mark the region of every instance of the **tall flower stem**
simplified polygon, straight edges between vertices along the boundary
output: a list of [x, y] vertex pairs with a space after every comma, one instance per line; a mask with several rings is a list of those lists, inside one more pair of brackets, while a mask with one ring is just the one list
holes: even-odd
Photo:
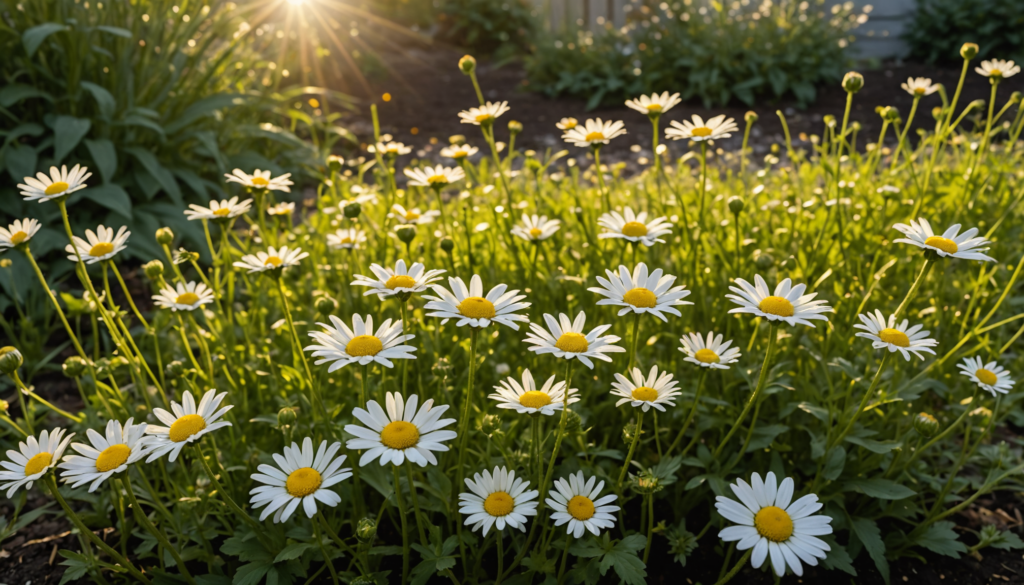
[[410, 491], [410, 496], [413, 506], [417, 527], [418, 534], [421, 544], [426, 546], [428, 543], [424, 527], [425, 521], [421, 518], [422, 514], [417, 493], [414, 484], [412, 463], [407, 460], [406, 471], [406, 476]]
[[641, 409], [638, 416], [637, 423], [634, 436], [618, 478], [616, 485], [618, 489], [621, 489], [621, 485], [627, 471], [640, 438], [644, 416], [645, 412]]
[[[900, 134], [896, 152], [895, 152], [890, 166], [890, 170], [894, 170], [898, 162], [900, 154], [904, 147], [907, 135], [910, 129], [918, 107], [921, 97], [920, 95], [915, 95], [913, 99], [912, 106], [905, 125], [902, 132]], [[912, 164], [911, 156], [908, 154], [908, 163]], [[888, 121], [886, 120], [883, 125]]]
[[200, 461], [202, 467], [207, 476], [213, 484], [217, 492], [228, 506], [233, 512], [236, 518], [240, 518], [252, 528], [256, 536], [268, 551], [274, 550], [273, 545], [266, 535], [264, 527], [241, 508], [224, 488], [207, 462], [198, 443], [194, 445], [196, 458]]
[[753, 553], [753, 548], [746, 551], [729, 572], [716, 582], [715, 585], [724, 585], [730, 581], [742, 568]]
[[870, 386], [864, 394], [858, 407], [843, 430], [829, 445], [826, 452], [835, 446], [840, 444], [845, 437], [852, 429], [856, 421], [864, 410], [868, 401], [878, 387], [890, 353], [886, 351], [879, 362], [879, 366]]
[[919, 210], [922, 208], [925, 194], [927, 192], [932, 172], [942, 145], [950, 128], [950, 123], [954, 114], [964, 83], [969, 67], [970, 59], [965, 58], [956, 90], [945, 117], [938, 130], [933, 137], [932, 155], [928, 163], [918, 197], [919, 201], [915, 208], [914, 218]]
[[562, 585], [565, 571], [567, 558], [571, 540], [571, 532], [568, 532], [566, 536], [565, 542], [560, 564], [559, 572], [557, 578], [557, 584]]
[[126, 476], [122, 476], [121, 481], [136, 518], [157, 540], [163, 548], [167, 550], [174, 559], [179, 570], [188, 583], [195, 585], [195, 581], [186, 566], [184, 561], [177, 550], [168, 540], [165, 534], [152, 523], [136, 498], [132, 488], [130, 479]]
[[607, 213], [613, 210], [611, 202], [610, 193], [606, 186], [604, 179], [600, 161], [600, 145], [592, 146], [594, 158], [594, 165], [593, 167], [597, 176], [599, 185]]
[[930, 270], [933, 264], [933, 262], [926, 256], [923, 266], [904, 299], [899, 306], [893, 316], [894, 320], [897, 320], [906, 308], [909, 302], [914, 296]]
[[[21, 398], [21, 394], [25, 394], [56, 413], [76, 423], [80, 423], [84, 418], [84, 414], [81, 416], [76, 416], [61, 409], [39, 396], [33, 391], [29, 389], [19, 377], [17, 370], [14, 370], [10, 375], [19, 393], [19, 398]], [[26, 423], [29, 423], [29, 418], [26, 410], [25, 413]], [[24, 404], [22, 403], [22, 408], [24, 412]], [[30, 432], [31, 432], [31, 425], [29, 424]]]
[[[771, 363], [776, 344], [777, 330], [778, 324], [771, 322], [769, 328], [769, 336], [768, 345], [756, 388], [745, 405], [742, 411], [729, 431], [721, 441], [713, 454], [713, 458], [717, 459], [719, 455], [729, 440], [738, 430], [749, 411], [758, 399], [766, 384], [767, 376]], [[756, 424], [756, 420], [752, 420], [751, 425]]]
[[572, 370], [572, 359], [567, 360], [565, 379], [565, 391], [563, 395], [562, 412], [554, 446], [550, 460], [543, 481], [538, 487], [540, 491], [539, 501], [543, 501], [547, 491], [547, 487], [550, 483], [558, 453], [562, 442], [564, 438], [567, 421], [567, 414], [569, 409], [568, 398], [569, 389], [571, 388]]
[[331, 575], [333, 584], [338, 585], [338, 576], [334, 567], [330, 556], [323, 542], [323, 537], [320, 528], [320, 523], [315, 520], [312, 523], [314, 531], [314, 537], [318, 546], [319, 547], [324, 558], [325, 563]]
[[[393, 465], [393, 480], [395, 497], [399, 512], [401, 527], [403, 547], [403, 562], [402, 583], [408, 583], [409, 561], [410, 554], [409, 533], [404, 502], [401, 496], [401, 492], [399, 480], [399, 473], [397, 465]], [[458, 491], [457, 487], [454, 491]]]
[[[452, 490], [453, 498], [453, 509], [458, 506], [458, 494], [464, 484], [464, 462], [468, 436], [470, 427], [469, 420], [472, 410], [473, 389], [475, 376], [478, 333], [477, 328], [471, 328], [467, 388], [463, 406], [463, 411], [460, 423], [458, 464], [456, 474], [457, 480]], [[464, 546], [461, 535], [462, 531], [462, 523], [457, 521], [456, 526], [460, 544], [460, 552], [464, 565], [466, 557]]]
[[366, 574], [367, 570], [364, 560], [360, 558], [359, 553], [341, 539], [333, 530], [320, 510], [317, 510], [316, 518], [321, 524], [325, 531], [338, 547], [350, 555], [358, 567], [361, 573]]
[[707, 375], [707, 368], [701, 368], [702, 372], [698, 380], [698, 385], [695, 394], [694, 399], [689, 412], [676, 438], [666, 451], [665, 455], [669, 457], [682, 440], [691, 423], [699, 405], [700, 397], [704, 387]]
[[55, 296], [46, 281], [27, 244], [23, 250], [26, 257], [29, 261], [37, 277], [50, 299], [67, 333], [80, 357], [88, 363], [91, 363], [79, 340], [74, 331], [67, 320], [66, 316]]
[[320, 398], [314, 378], [311, 373], [310, 367], [302, 348], [293, 320], [292, 315], [283, 282], [278, 274], [276, 280], [278, 290], [290, 332], [295, 352], [298, 354], [299, 358], [302, 362], [310, 388], [310, 395], [311, 405], [314, 411], [314, 417], [318, 416], [322, 414], [326, 422], [329, 418], [327, 414], [326, 407]]
[[630, 374], [637, 361], [638, 342], [639, 338], [640, 318], [642, 313], [634, 313], [633, 328], [633, 332], [629, 364], [627, 368], [627, 375]]

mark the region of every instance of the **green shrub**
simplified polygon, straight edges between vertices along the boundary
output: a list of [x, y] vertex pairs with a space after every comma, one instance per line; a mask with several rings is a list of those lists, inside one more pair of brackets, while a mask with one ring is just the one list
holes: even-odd
[[903, 36], [910, 46], [910, 58], [928, 62], [959, 63], [959, 54], [948, 49], [968, 42], [979, 43], [979, 56], [984, 59], [992, 57], [1020, 60], [1024, 57], [1024, 5], [1018, 0], [917, 0], [917, 9]]
[[491, 54], [508, 55], [525, 50], [533, 38], [537, 27], [531, 4], [525, 0], [506, 0], [499, 2], [492, 0], [444, 0], [440, 5], [437, 17], [440, 27], [436, 36], [440, 39], [474, 51], [479, 54]]

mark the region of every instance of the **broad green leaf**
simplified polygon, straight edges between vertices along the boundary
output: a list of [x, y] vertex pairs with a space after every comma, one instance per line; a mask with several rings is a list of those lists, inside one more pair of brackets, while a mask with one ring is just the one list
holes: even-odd
[[91, 128], [91, 120], [69, 116], [58, 116], [54, 124], [54, 138], [55, 142], [54, 151], [54, 155], [55, 163], [59, 163], [70, 153], [75, 149]]
[[164, 128], [150, 118], [137, 114], [129, 114], [114, 124], [118, 126], [138, 126], [150, 129], [157, 133], [163, 141], [167, 137]]
[[197, 101], [192, 104], [166, 124], [164, 129], [169, 134], [173, 134], [203, 117], [210, 115], [219, 110], [243, 104], [246, 98], [239, 94], [216, 94]]
[[133, 37], [132, 32], [124, 28], [105, 25], [96, 26], [96, 30], [103, 31], [123, 38], [130, 39]]
[[82, 191], [83, 197], [93, 201], [123, 216], [128, 220], [132, 220], [132, 204], [131, 199], [127, 192], [119, 185], [112, 183], [89, 188]]
[[273, 561], [264, 559], [260, 561], [256, 561], [240, 566], [232, 579], [232, 585], [258, 585], [266, 574], [273, 566]]
[[139, 147], [129, 147], [124, 150], [133, 156], [158, 183], [163, 190], [168, 194], [176, 205], [183, 206], [182, 194], [178, 185], [172, 173], [162, 166], [160, 162], [152, 152], [143, 149]]
[[113, 179], [117, 169], [117, 153], [113, 142], [107, 139], [100, 139], [94, 140], [86, 139], [84, 142], [104, 183], [110, 183]]
[[939, 521], [929, 526], [925, 533], [916, 539], [915, 544], [923, 547], [933, 552], [954, 558], [960, 558], [960, 555], [967, 552], [967, 547], [961, 542], [958, 539], [957, 533], [953, 530], [955, 523], [948, 521]]
[[278, 563], [284, 561], [296, 559], [302, 556], [307, 551], [319, 548], [316, 544], [308, 543], [292, 543], [287, 546], [277, 554], [273, 562]]
[[32, 136], [37, 137], [41, 135], [45, 132], [45, 128], [39, 124], [33, 123], [25, 123], [16, 127], [8, 133], [5, 139], [4, 146], [6, 146], [16, 141], [23, 136]]
[[833, 481], [839, 477], [842, 472], [845, 465], [846, 457], [846, 450], [841, 446], [836, 446], [829, 454], [823, 471], [823, 475], [828, 481]]
[[85, 89], [92, 95], [96, 102], [102, 117], [108, 120], [113, 117], [116, 107], [116, 100], [112, 94], [106, 89], [92, 82], [83, 81], [81, 85]]
[[827, 568], [832, 569], [837, 569], [856, 577], [858, 573], [852, 564], [852, 559], [844, 546], [837, 543], [833, 535], [824, 535], [817, 537], [823, 540], [828, 544], [830, 549], [826, 554], [826, 558], [822, 560], [822, 564]]
[[885, 582], [888, 585], [890, 581], [890, 572], [888, 562], [885, 557], [885, 552], [886, 548], [881, 536], [880, 530], [874, 520], [866, 518], [851, 518], [851, 529], [863, 545], [876, 565], [877, 568], [882, 575]]
[[880, 478], [873, 479], [857, 479], [849, 481], [844, 484], [844, 491], [857, 491], [872, 497], [889, 500], [899, 500], [916, 495], [917, 492], [894, 481]]
[[44, 40], [52, 34], [61, 31], [67, 30], [66, 25], [55, 23], [44, 23], [31, 28], [25, 31], [22, 35], [22, 42], [28, 56], [32, 57]]
[[22, 183], [25, 177], [35, 175], [38, 156], [35, 150], [28, 146], [20, 144], [12, 144], [6, 149], [5, 160], [5, 165], [10, 176], [15, 183]]
[[50, 102], [54, 101], [53, 97], [48, 93], [36, 87], [28, 85], [15, 83], [7, 85], [0, 90], [0, 106], [6, 107], [10, 107], [26, 99], [37, 97], [42, 98]]
[[846, 436], [845, 441], [865, 448], [875, 453], [884, 454], [901, 446], [901, 443], [894, 441], [886, 441], [882, 442], [864, 438], [852, 436]]

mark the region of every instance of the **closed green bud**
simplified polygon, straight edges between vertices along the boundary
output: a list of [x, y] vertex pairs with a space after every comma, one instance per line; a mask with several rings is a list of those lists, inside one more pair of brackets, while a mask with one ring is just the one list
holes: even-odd
[[0, 399], [0, 413], [6, 413], [9, 409], [9, 403], [5, 400]]
[[24, 361], [21, 353], [13, 346], [0, 347], [0, 373], [8, 375], [15, 373], [18, 368], [20, 368]]
[[329, 169], [334, 172], [339, 172], [344, 164], [344, 158], [340, 156], [336, 155], [329, 155], [326, 160]]
[[855, 93], [862, 89], [864, 84], [863, 76], [860, 73], [852, 71], [846, 74], [843, 79], [842, 85], [845, 91], [849, 93]]
[[361, 204], [357, 202], [353, 202], [348, 204], [344, 207], [343, 213], [346, 218], [350, 219], [354, 219], [358, 217], [361, 213]]
[[637, 432], [637, 427], [636, 422], [630, 421], [623, 427], [622, 432], [622, 439], [625, 445], [631, 445]]
[[973, 110], [983, 110], [986, 105], [986, 100], [982, 99], [977, 99], [968, 104], [968, 109]]
[[181, 377], [185, 371], [185, 366], [181, 361], [177, 360], [173, 360], [165, 366], [165, 371], [168, 377], [175, 378]]
[[858, 121], [853, 121], [850, 125], [851, 129], [856, 132], [859, 132], [862, 128], [862, 124]]
[[445, 252], [450, 254], [454, 248], [454, 243], [453, 239], [449, 236], [445, 236], [440, 243], [440, 248]]
[[508, 129], [511, 135], [515, 135], [520, 133], [523, 131], [523, 127], [522, 123], [515, 120], [510, 120], [508, 124]]
[[87, 362], [82, 358], [78, 356], [71, 356], [64, 361], [62, 368], [65, 376], [75, 379], [80, 378], [84, 373], [87, 368]]
[[932, 415], [922, 412], [914, 417], [913, 424], [914, 429], [920, 434], [925, 437], [932, 437], [938, 432], [940, 424]]
[[285, 407], [280, 409], [277, 416], [278, 426], [281, 427], [289, 427], [294, 424], [297, 419], [297, 409], [293, 407]]
[[488, 414], [481, 419], [480, 426], [480, 430], [485, 434], [490, 435], [500, 428], [501, 424], [500, 418], [496, 415]]
[[754, 260], [755, 264], [759, 269], [764, 270], [771, 268], [774, 265], [775, 261], [771, 254], [759, 250], [754, 252]]
[[1022, 101], [1022, 93], [1019, 91], [1014, 91], [1011, 95], [1009, 100], [1011, 104], [1016, 104]]
[[944, 113], [943, 107], [938, 106], [932, 107], [932, 115], [934, 119], [938, 120], [942, 118]]
[[898, 109], [894, 107], [890, 106], [885, 106], [882, 110], [881, 114], [884, 119], [892, 122], [899, 119], [900, 115]]
[[128, 359], [122, 356], [114, 356], [108, 360], [108, 367], [111, 372], [116, 372], [128, 366], [130, 362], [129, 363]]
[[738, 196], [731, 196], [728, 201], [728, 206], [730, 210], [734, 214], [738, 214], [742, 212], [745, 207], [745, 203], [744, 199]]
[[367, 517], [358, 521], [355, 531], [356, 538], [363, 544], [371, 543], [375, 539], [377, 531], [377, 525], [375, 519]]
[[402, 225], [396, 228], [396, 234], [399, 240], [406, 244], [410, 244], [416, 236], [417, 232], [415, 225]]
[[162, 227], [157, 230], [155, 235], [157, 242], [161, 245], [169, 245], [173, 242], [174, 238], [174, 234], [171, 229], [166, 227]]
[[826, 114], [828, 115], [823, 116], [823, 121], [826, 126], [830, 128], [834, 128], [837, 124], [835, 116], [830, 114]]
[[961, 57], [968, 61], [973, 59], [977, 56], [979, 49], [978, 45], [974, 43], [964, 43], [960, 49], [960, 53]]
[[144, 272], [149, 279], [156, 280], [162, 276], [164, 271], [164, 264], [159, 260], [155, 259], [143, 265]]
[[745, 123], [750, 124], [756, 123], [760, 119], [757, 113], [753, 111], [749, 111], [744, 114]]
[[466, 75], [468, 75], [474, 72], [476, 67], [476, 61], [474, 57], [467, 54], [460, 59], [458, 64], [461, 71]]
[[467, 141], [465, 135], [459, 134], [449, 136], [449, 142], [451, 145], [460, 146], [465, 145]]
[[569, 410], [566, 414], [566, 432], [576, 432], [581, 428], [582, 424], [582, 420], [579, 414], [573, 410]]
[[322, 315], [328, 315], [334, 312], [337, 308], [337, 303], [332, 297], [322, 296], [316, 300], [315, 307], [317, 312]]

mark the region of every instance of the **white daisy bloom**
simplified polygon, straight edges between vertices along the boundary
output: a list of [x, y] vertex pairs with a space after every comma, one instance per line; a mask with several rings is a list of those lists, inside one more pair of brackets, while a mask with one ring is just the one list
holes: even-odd
[[248, 212], [251, 209], [252, 199], [247, 199], [243, 201], [239, 202], [239, 197], [236, 196], [229, 199], [220, 201], [214, 200], [211, 201], [209, 207], [203, 207], [197, 204], [190, 204], [189, 209], [184, 211], [184, 213], [190, 221], [203, 219], [212, 220], [216, 220], [233, 219]]
[[476, 147], [464, 144], [465, 145], [450, 145], [441, 149], [440, 154], [443, 157], [451, 158], [457, 160], [465, 159], [471, 157], [477, 153], [480, 150]]
[[461, 123], [466, 123], [476, 125], [488, 125], [493, 123], [495, 119], [510, 110], [505, 100], [499, 103], [493, 102], [488, 102], [484, 105], [459, 112], [459, 116]]
[[587, 289], [607, 298], [598, 301], [596, 305], [606, 305], [621, 306], [617, 316], [622, 316], [631, 312], [637, 314], [649, 313], [667, 323], [664, 313], [681, 316], [675, 306], [690, 305], [694, 303], [682, 300], [692, 293], [683, 285], [672, 287], [677, 277], [670, 275], [665, 275], [663, 270], [659, 268], [649, 274], [645, 263], [638, 263], [631, 274], [626, 266], [620, 265], [617, 273], [606, 269], [607, 280], [600, 276], [596, 277], [601, 287], [592, 287]]
[[679, 350], [687, 355], [684, 361], [696, 364], [701, 367], [716, 369], [729, 369], [728, 365], [737, 362], [741, 354], [738, 348], [732, 347], [732, 340], [722, 342], [725, 337], [721, 334], [716, 335], [713, 331], [708, 333], [706, 339], [697, 333], [688, 333], [680, 339], [682, 346]]
[[324, 209], [324, 213], [339, 212], [343, 212], [347, 206], [357, 203], [364, 206], [369, 205], [373, 205], [377, 203], [377, 193], [370, 191], [365, 193], [361, 192], [361, 187], [357, 186], [353, 186], [351, 190], [352, 196], [339, 201], [337, 209], [333, 208]]
[[900, 223], [892, 227], [908, 237], [893, 240], [894, 243], [906, 243], [934, 252], [943, 257], [951, 257], [969, 260], [994, 261], [994, 259], [982, 253], [988, 250], [989, 241], [981, 237], [975, 237], [979, 230], [973, 227], [959, 235], [960, 224], [955, 224], [947, 229], [941, 236], [937, 236], [926, 219], [911, 220], [910, 225]]
[[998, 393], [1007, 394], [1016, 382], [1010, 377], [1010, 373], [995, 361], [985, 363], [978, 357], [967, 357], [957, 365], [963, 375], [968, 376], [974, 383], [994, 396]]
[[594, 366], [592, 359], [598, 359], [609, 362], [613, 359], [607, 353], [626, 352], [625, 348], [613, 345], [621, 339], [614, 335], [603, 335], [612, 325], [601, 325], [591, 330], [589, 334], [583, 334], [586, 318], [585, 312], [581, 311], [572, 322], [565, 313], [559, 314], [558, 321], [551, 314], [544, 314], [547, 330], [539, 324], [530, 323], [530, 332], [524, 341], [532, 344], [529, 349], [540, 355], [549, 353], [558, 358], [569, 359], [577, 359], [592, 370]]
[[725, 543], [738, 541], [737, 550], [753, 549], [751, 564], [755, 569], [760, 568], [769, 555], [774, 572], [780, 577], [784, 575], [787, 565], [798, 577], [803, 575], [802, 562], [815, 567], [819, 559], [824, 559], [830, 545], [816, 537], [832, 533], [831, 518], [823, 515], [812, 515], [823, 507], [815, 494], [808, 494], [792, 503], [794, 481], [786, 477], [779, 485], [773, 472], [769, 472], [763, 482], [758, 474], [754, 472], [750, 485], [741, 479], [729, 486], [740, 501], [717, 495], [716, 506], [719, 513], [728, 520], [739, 525], [724, 528], [718, 535]]
[[912, 352], [918, 359], [924, 359], [923, 353], [936, 354], [931, 348], [938, 345], [938, 340], [928, 338], [929, 331], [922, 330], [923, 326], [919, 324], [909, 328], [909, 320], [905, 319], [897, 325], [895, 319], [895, 315], [890, 315], [887, 321], [882, 312], [876, 309], [875, 313], [859, 314], [860, 324], [855, 324], [854, 328], [862, 330], [856, 336], [872, 340], [872, 346], [877, 349], [886, 348], [890, 353], [899, 351], [908, 362]]
[[16, 220], [6, 228], [0, 227], [0, 251], [27, 243], [38, 232], [41, 227], [40, 222], [34, 219], [28, 218], [21, 220]]
[[930, 95], [936, 92], [940, 88], [940, 84], [933, 84], [932, 79], [923, 77], [914, 78], [908, 77], [907, 81], [900, 85], [902, 89], [911, 95], [917, 97]]
[[659, 217], [647, 222], [647, 212], [634, 213], [630, 207], [625, 207], [621, 214], [617, 211], [613, 211], [602, 214], [598, 219], [598, 224], [606, 230], [598, 235], [598, 239], [624, 239], [634, 244], [638, 242], [647, 247], [651, 247], [656, 243], [665, 243], [660, 237], [670, 233], [672, 224], [663, 217]]
[[69, 172], [65, 164], [59, 169], [55, 166], [51, 166], [49, 176], [39, 171], [35, 177], [25, 177], [23, 185], [18, 183], [17, 187], [26, 201], [38, 200], [44, 202], [63, 197], [87, 187], [85, 182], [91, 175], [87, 168], [76, 164]]
[[359, 249], [361, 244], [367, 242], [367, 237], [364, 231], [356, 228], [340, 228], [335, 233], [327, 234], [326, 238], [329, 246], [335, 249]]
[[[563, 409], [566, 398], [565, 389], [566, 385], [564, 380], [556, 382], [556, 376], [549, 377], [542, 387], [538, 389], [532, 374], [528, 369], [524, 369], [521, 383], [512, 376], [500, 381], [498, 386], [494, 386], [495, 393], [488, 397], [498, 402], [497, 407], [503, 409], [512, 409], [521, 414], [541, 414], [550, 416]], [[568, 391], [568, 404], [579, 402], [578, 390], [573, 388]]]
[[148, 425], [144, 423], [133, 424], [133, 418], [129, 418], [123, 426], [118, 420], [108, 420], [104, 436], [92, 429], [88, 429], [86, 433], [92, 446], [81, 443], [72, 443], [71, 447], [79, 454], [66, 457], [58, 467], [64, 470], [61, 474], [61, 479], [75, 488], [91, 482], [88, 492], [93, 492], [105, 481], [115, 474], [126, 471], [129, 465], [141, 459], [146, 453], [151, 437], [145, 436]]
[[668, 372], [659, 372], [659, 368], [655, 364], [646, 377], [639, 368], [633, 368], [631, 372], [632, 381], [621, 374], [616, 373], [611, 394], [621, 397], [616, 403], [616, 407], [628, 402], [634, 408], [641, 407], [644, 413], [652, 407], [660, 411], [665, 412], [664, 404], [675, 406], [675, 397], [680, 395], [674, 376]]
[[549, 220], [547, 216], [529, 215], [524, 213], [522, 217], [522, 223], [515, 225], [511, 230], [512, 234], [524, 240], [534, 242], [546, 240], [556, 233], [560, 228], [561, 220], [555, 219]]
[[240, 169], [235, 168], [231, 174], [225, 174], [226, 181], [240, 184], [251, 189], [264, 189], [274, 191], [290, 192], [290, 187], [294, 183], [289, 180], [291, 173], [272, 178], [269, 170], [263, 171], [256, 169], [252, 175], [247, 174]]
[[382, 300], [395, 295], [407, 295], [426, 291], [430, 285], [439, 280], [446, 271], [439, 269], [426, 270], [422, 263], [417, 262], [407, 269], [406, 262], [398, 259], [394, 269], [376, 264], [371, 264], [370, 269], [377, 278], [361, 275], [355, 275], [351, 286], [360, 286], [369, 287], [364, 296], [375, 294]]
[[314, 453], [312, 439], [306, 436], [301, 447], [295, 442], [283, 448], [283, 454], [272, 454], [277, 467], [266, 464], [258, 465], [258, 472], [251, 475], [252, 479], [261, 484], [250, 491], [250, 503], [255, 510], [266, 505], [258, 519], [262, 522], [273, 513], [273, 523], [286, 522], [301, 503], [307, 518], [313, 518], [317, 511], [317, 501], [332, 508], [341, 503], [341, 496], [330, 488], [352, 476], [351, 468], [341, 468], [346, 459], [346, 455], [335, 456], [342, 446], [338, 441], [329, 446], [325, 439]]
[[273, 216], [291, 216], [294, 214], [295, 206], [295, 202], [282, 202], [267, 208], [267, 214]]
[[126, 243], [131, 233], [126, 226], [122, 226], [115, 235], [114, 229], [99, 225], [95, 233], [91, 230], [86, 230], [86, 240], [73, 235], [73, 244], [68, 244], [64, 250], [69, 254], [68, 259], [77, 263], [79, 255], [83, 263], [92, 264], [109, 259], [126, 248]]
[[483, 474], [475, 473], [473, 479], [465, 478], [465, 484], [471, 491], [459, 493], [460, 505], [460, 513], [468, 515], [464, 523], [474, 531], [482, 529], [482, 535], [486, 536], [490, 529], [496, 525], [499, 532], [507, 526], [525, 532], [526, 516], [536, 516], [539, 492], [535, 490], [526, 491], [530, 482], [516, 477], [515, 472], [496, 466], [491, 473], [485, 469]]
[[678, 140], [688, 139], [697, 142], [730, 137], [732, 132], [738, 131], [738, 127], [733, 118], [726, 119], [726, 115], [720, 115], [710, 118], [706, 122], [699, 116], [694, 114], [691, 121], [687, 120], [681, 121], [672, 121], [665, 133], [667, 138]]
[[427, 167], [423, 169], [413, 169], [407, 168], [403, 169], [404, 174], [409, 178], [408, 185], [422, 187], [428, 187], [439, 189], [447, 185], [465, 178], [465, 174], [461, 167], [444, 167], [442, 164], [435, 167]]
[[805, 283], [793, 286], [789, 277], [780, 282], [772, 294], [761, 275], [756, 275], [754, 286], [743, 279], [735, 279], [736, 286], [729, 287], [734, 294], [727, 294], [726, 297], [741, 307], [730, 310], [729, 313], [750, 313], [774, 321], [783, 321], [792, 326], [802, 324], [813, 327], [812, 320], [829, 320], [822, 313], [831, 312], [832, 308], [822, 300], [813, 300], [818, 293], [803, 294], [806, 289]]
[[976, 72], [983, 76], [997, 79], [1002, 78], [1008, 78], [1013, 76], [1020, 72], [1020, 67], [1010, 60], [991, 59], [993, 60], [985, 60], [980, 63], [980, 66], [975, 68]]
[[593, 476], [586, 480], [581, 470], [575, 474], [571, 474], [568, 479], [561, 478], [554, 481], [554, 488], [544, 502], [555, 511], [551, 516], [556, 527], [568, 523], [567, 533], [578, 539], [583, 536], [586, 529], [596, 536], [600, 536], [600, 530], [613, 528], [616, 519], [612, 513], [620, 510], [619, 506], [609, 505], [617, 499], [615, 494], [599, 497], [604, 485], [604, 480], [595, 485], [597, 478]]
[[654, 93], [649, 96], [645, 95], [635, 99], [625, 101], [626, 106], [639, 112], [651, 116], [658, 116], [666, 112], [678, 104], [682, 101], [679, 93], [674, 93], [670, 95], [668, 90], [660, 94]]
[[401, 465], [406, 459], [423, 467], [439, 464], [433, 451], [444, 452], [450, 449], [441, 442], [457, 438], [457, 432], [441, 429], [456, 422], [454, 418], [440, 419], [441, 415], [449, 408], [446, 404], [432, 409], [433, 399], [428, 400], [417, 410], [419, 398], [416, 394], [411, 395], [406, 402], [399, 393], [390, 393], [386, 394], [386, 411], [374, 400], [369, 401], [365, 410], [358, 407], [353, 410], [353, 416], [366, 426], [351, 424], [345, 426], [345, 432], [356, 437], [347, 441], [346, 446], [348, 450], [365, 450], [359, 461], [360, 468], [379, 458], [382, 466], [390, 463]]
[[51, 431], [43, 430], [37, 438], [31, 435], [23, 442], [18, 443], [18, 451], [10, 450], [6, 452], [9, 461], [0, 462], [0, 482], [7, 482], [0, 485], [0, 490], [7, 490], [6, 497], [12, 499], [16, 491], [23, 486], [30, 491], [34, 482], [40, 479], [59, 462], [74, 433], [64, 436], [66, 430], [58, 428]]
[[175, 311], [191, 311], [199, 308], [214, 301], [214, 292], [204, 283], [198, 283], [194, 281], [185, 284], [178, 282], [176, 287], [166, 286], [160, 290], [159, 294], [153, 296], [152, 299], [157, 306]]
[[231, 426], [230, 422], [219, 420], [234, 406], [230, 405], [219, 408], [228, 392], [216, 394], [216, 390], [210, 389], [203, 396], [197, 406], [192, 394], [187, 391], [183, 392], [181, 404], [171, 401], [171, 412], [155, 407], [153, 413], [159, 421], [168, 426], [149, 425], [146, 433], [152, 436], [147, 464], [169, 453], [169, 461], [174, 462], [184, 447], [188, 444], [199, 440], [203, 435], [227, 426]]
[[578, 125], [566, 131], [562, 136], [563, 140], [579, 147], [598, 147], [609, 143], [611, 139], [627, 133], [623, 121], [604, 121], [600, 118], [595, 119], [588, 119], [582, 126]]
[[389, 217], [397, 219], [403, 223], [419, 224], [426, 224], [434, 222], [440, 215], [440, 210], [429, 210], [424, 212], [417, 208], [406, 209], [401, 205], [396, 203], [392, 207], [392, 213], [389, 213]]
[[424, 309], [431, 312], [426, 316], [442, 318], [442, 325], [450, 319], [457, 319], [456, 326], [461, 327], [467, 325], [480, 328], [489, 326], [492, 321], [508, 326], [518, 331], [519, 327], [515, 322], [528, 322], [528, 317], [515, 312], [528, 308], [531, 303], [521, 302], [527, 295], [520, 295], [518, 290], [508, 290], [508, 285], [500, 284], [494, 287], [483, 297], [482, 278], [478, 275], [473, 275], [468, 288], [460, 277], [448, 277], [451, 293], [441, 285], [430, 285], [436, 296], [424, 296], [429, 302], [425, 304]]
[[353, 324], [351, 329], [339, 318], [329, 314], [333, 326], [322, 322], [317, 324], [323, 327], [325, 331], [312, 331], [308, 333], [318, 344], [305, 347], [304, 351], [313, 351], [312, 356], [320, 359], [315, 362], [316, 366], [333, 361], [327, 372], [333, 372], [349, 364], [355, 363], [366, 365], [377, 363], [389, 368], [394, 367], [392, 359], [415, 359], [413, 353], [417, 348], [404, 343], [414, 338], [414, 335], [403, 335], [403, 323], [400, 319], [393, 322], [390, 318], [385, 320], [377, 330], [373, 330], [373, 317], [369, 315], [364, 319], [356, 313], [353, 317]]
[[556, 125], [557, 128], [563, 131], [567, 131], [572, 129], [576, 127], [579, 123], [577, 119], [572, 117], [563, 117]]
[[289, 249], [286, 245], [278, 249], [272, 246], [266, 251], [260, 251], [256, 253], [243, 256], [240, 261], [233, 263], [234, 267], [246, 270], [250, 273], [280, 270], [293, 266], [297, 266], [301, 260], [307, 257], [308, 253], [302, 252], [301, 248]]
[[371, 153], [376, 153], [378, 152], [383, 155], [394, 156], [406, 155], [412, 152], [412, 148], [400, 142], [395, 142], [379, 142], [375, 145], [370, 145], [367, 150]]

